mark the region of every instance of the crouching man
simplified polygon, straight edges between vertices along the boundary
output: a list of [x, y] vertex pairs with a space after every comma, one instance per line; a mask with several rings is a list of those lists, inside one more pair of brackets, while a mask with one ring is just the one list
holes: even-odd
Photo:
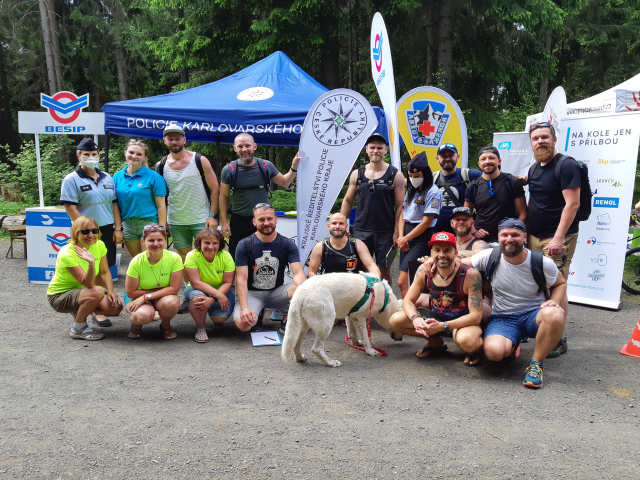
[[[487, 274], [493, 290], [493, 310], [485, 333], [484, 352], [487, 359], [493, 361], [500, 361], [506, 358], [515, 358], [515, 352], [521, 340], [525, 337], [536, 337], [535, 349], [523, 382], [525, 386], [538, 388], [543, 386], [543, 361], [557, 344], [564, 330], [566, 319], [566, 282], [552, 259], [524, 248], [526, 229], [522, 221], [515, 219], [504, 219], [498, 227], [499, 252], [489, 249], [480, 252], [462, 262], [471, 261], [474, 268]], [[548, 285], [550, 290], [549, 299], [546, 299]]]
[[[447, 348], [442, 337], [452, 335], [454, 342], [467, 354], [464, 363], [469, 366], [476, 366], [479, 362], [479, 358], [482, 345], [482, 330], [480, 326], [482, 314], [482, 279], [480, 273], [475, 269], [455, 261], [457, 254], [457, 247], [454, 235], [447, 232], [440, 232], [433, 235], [429, 244], [435, 268], [433, 278], [427, 277], [421, 267], [402, 302], [402, 310], [394, 314], [390, 320], [392, 330], [408, 335], [426, 338], [429, 342], [416, 354], [420, 358], [426, 358], [444, 352]], [[429, 296], [429, 308], [426, 313], [430, 318], [423, 318], [418, 312], [415, 303], [423, 292]]]

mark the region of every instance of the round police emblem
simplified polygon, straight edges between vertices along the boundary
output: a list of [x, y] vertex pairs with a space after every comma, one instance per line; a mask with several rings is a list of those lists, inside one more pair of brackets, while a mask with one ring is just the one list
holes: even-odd
[[240, 92], [237, 96], [237, 100], [248, 101], [256, 101], [265, 100], [273, 97], [274, 93], [272, 89], [265, 87], [251, 87]]
[[312, 126], [315, 137], [322, 143], [326, 145], [344, 145], [354, 140], [363, 131], [367, 124], [367, 117], [366, 110], [356, 98], [348, 95], [334, 95], [319, 104], [312, 114]]

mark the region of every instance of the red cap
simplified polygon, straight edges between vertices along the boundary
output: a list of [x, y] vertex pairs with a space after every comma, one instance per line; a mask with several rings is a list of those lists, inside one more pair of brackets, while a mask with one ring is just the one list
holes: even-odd
[[439, 232], [432, 235], [431, 241], [428, 242], [428, 245], [431, 246], [436, 243], [443, 243], [451, 245], [457, 249], [457, 243], [455, 239], [454, 235], [448, 232]]

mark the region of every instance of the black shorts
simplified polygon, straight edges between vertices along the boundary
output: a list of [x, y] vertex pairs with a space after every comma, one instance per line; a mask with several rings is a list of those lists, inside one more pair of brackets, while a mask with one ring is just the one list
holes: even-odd
[[[409, 268], [408, 267], [410, 261], [416, 261], [421, 257], [430, 255], [430, 248], [428, 243], [436, 229], [430, 227], [417, 238], [409, 241], [410, 250], [406, 252], [401, 251], [400, 258], [400, 271], [404, 272], [408, 272]], [[405, 225], [404, 235], [406, 235], [418, 226], [420, 224], [412, 224], [407, 222]]]
[[101, 239], [105, 245], [107, 252], [106, 256], [108, 265], [110, 268], [116, 264], [116, 245], [113, 241], [114, 226], [113, 224], [103, 225], [104, 226], [99, 227], [101, 234]]
[[235, 261], [235, 253], [237, 246], [240, 241], [256, 232], [257, 230], [253, 223], [253, 217], [244, 217], [236, 214], [232, 214], [229, 222], [231, 231], [231, 236], [229, 239], [229, 252]]
[[386, 268], [392, 264], [397, 251], [397, 247], [393, 245], [393, 232], [387, 233], [379, 233], [361, 230], [354, 230], [353, 237], [365, 243], [372, 257], [375, 255], [375, 260], [377, 265]]
[[[433, 318], [440, 322], [449, 322], [456, 319], [461, 317], [467, 314], [469, 312], [462, 313], [453, 317], [442, 314], [442, 313], [424, 308], [418, 308], [418, 313], [424, 318]], [[452, 329], [448, 334], [443, 331], [439, 332], [434, 336], [452, 337]]]

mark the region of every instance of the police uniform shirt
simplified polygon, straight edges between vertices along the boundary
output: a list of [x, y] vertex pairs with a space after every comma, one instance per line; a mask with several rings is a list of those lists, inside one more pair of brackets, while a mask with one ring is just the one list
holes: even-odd
[[98, 179], [97, 183], [79, 166], [77, 170], [68, 174], [64, 179], [62, 183], [60, 201], [64, 205], [75, 205], [81, 215], [92, 217], [97, 222], [99, 227], [106, 225], [111, 225], [114, 223], [113, 212], [113, 203], [117, 202], [117, 198], [112, 177], [108, 174], [97, 169]]
[[[426, 193], [417, 190], [414, 196], [409, 202], [404, 204], [403, 215], [405, 222], [416, 224], [422, 222], [423, 216], [431, 216], [435, 217], [429, 226], [430, 227], [435, 225], [442, 206], [442, 195], [439, 188], [434, 184]], [[408, 188], [406, 195], [411, 191]]]

